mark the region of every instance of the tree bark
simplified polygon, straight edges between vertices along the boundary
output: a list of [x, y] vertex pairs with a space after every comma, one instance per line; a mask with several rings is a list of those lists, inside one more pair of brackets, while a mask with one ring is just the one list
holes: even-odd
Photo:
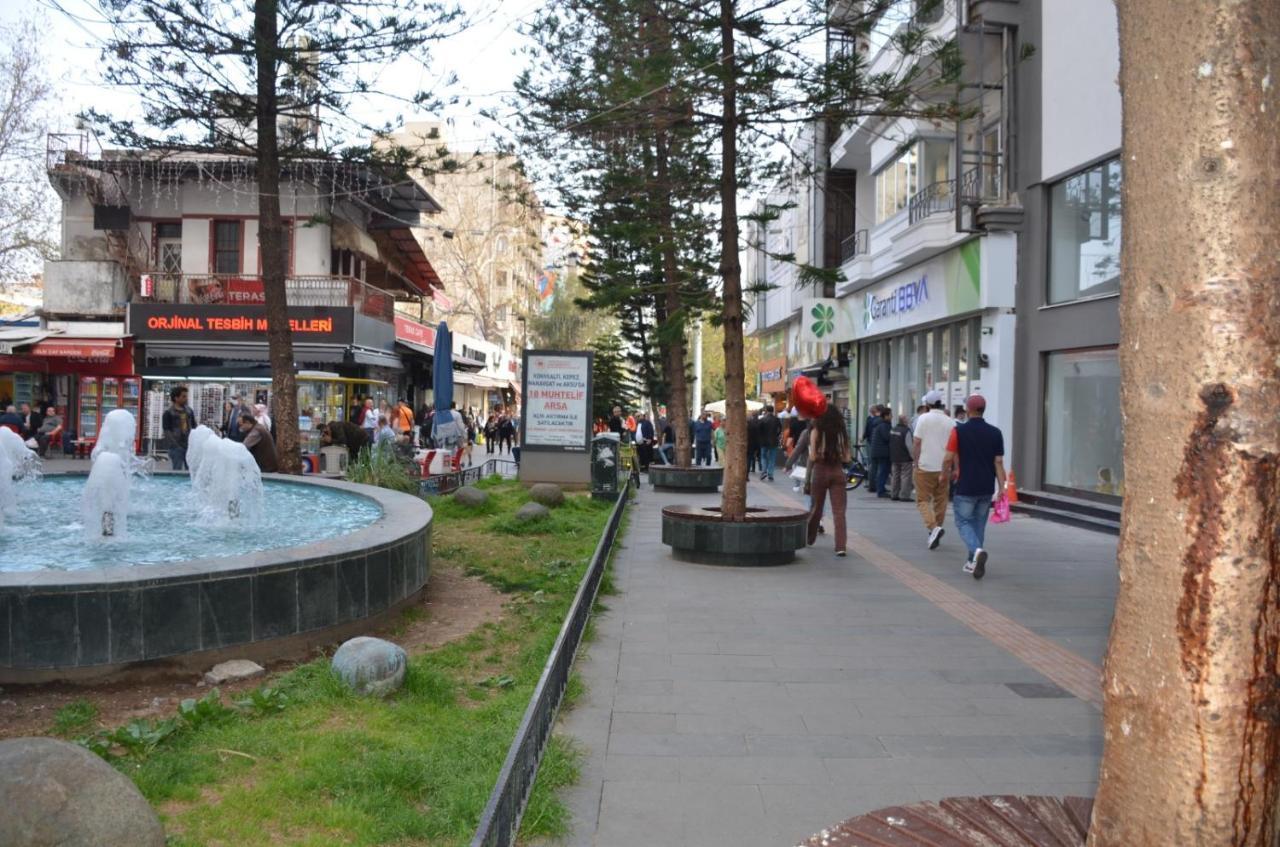
[[[670, 333], [665, 347], [664, 364], [665, 377], [669, 387], [668, 416], [675, 439], [675, 465], [686, 469], [692, 465], [692, 446], [688, 423], [690, 415], [685, 367], [684, 311], [679, 292], [681, 281], [672, 222], [673, 214], [671, 199], [672, 188], [669, 170], [669, 140], [663, 115], [658, 118], [655, 134], [655, 159], [658, 200], [660, 251], [664, 283], [663, 292], [666, 320], [676, 322], [680, 331]], [[659, 108], [666, 108], [664, 98]]]
[[255, 51], [257, 82], [257, 157], [259, 237], [267, 329], [268, 350], [272, 376], [273, 408], [271, 412], [276, 431], [276, 445], [281, 473], [301, 472], [298, 423], [297, 387], [291, 330], [288, 313], [284, 243], [285, 231], [280, 209], [280, 163], [277, 126], [279, 110], [276, 61], [279, 44], [277, 0], [255, 0]]
[[1280, 843], [1280, 328], [1280, 255], [1276, 247], [1280, 214], [1280, 17], [1272, 0], [1169, 3], [1165, 0], [1120, 0], [1119, 10], [1124, 129], [1122, 346], [1126, 489], [1119, 561], [1120, 588], [1105, 669], [1105, 748], [1089, 843], [1093, 847], [1144, 845], [1272, 847]]
[[722, 54], [722, 127], [720, 196], [721, 204], [721, 256], [720, 269], [722, 280], [726, 410], [727, 431], [721, 509], [722, 518], [740, 522], [746, 515], [747, 474], [747, 426], [743, 356], [743, 314], [741, 284], [741, 270], [738, 245], [739, 231], [736, 207], [737, 177], [737, 108], [735, 45], [735, 0], [720, 0], [720, 23]]

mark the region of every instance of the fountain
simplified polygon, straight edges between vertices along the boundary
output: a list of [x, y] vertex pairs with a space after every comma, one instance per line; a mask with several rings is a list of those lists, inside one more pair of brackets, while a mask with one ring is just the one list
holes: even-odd
[[[193, 473], [150, 473], [150, 463], [134, 454], [136, 423], [129, 411], [117, 410], [106, 416], [89, 473], [40, 474], [39, 460], [12, 432], [0, 428], [0, 684], [96, 678], [150, 660], [201, 667], [216, 656], [273, 658], [368, 630], [371, 620], [393, 614], [425, 586], [429, 573], [431, 509], [421, 498], [371, 487], [305, 477], [263, 477], [243, 444], [220, 438], [205, 426], [192, 431], [187, 454]], [[19, 485], [35, 486], [28, 495], [18, 496]]]

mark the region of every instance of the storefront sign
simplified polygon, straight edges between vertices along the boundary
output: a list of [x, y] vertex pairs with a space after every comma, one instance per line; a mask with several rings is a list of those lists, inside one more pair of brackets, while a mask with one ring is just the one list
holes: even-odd
[[394, 319], [396, 339], [434, 349], [436, 338], [436, 328], [396, 315]]
[[856, 324], [856, 337], [865, 338], [893, 332], [971, 312], [981, 308], [980, 286], [981, 240], [974, 240], [913, 268], [890, 276], [879, 284], [851, 295], [841, 301], [853, 306], [856, 302], [860, 318]]
[[34, 345], [30, 352], [36, 356], [94, 361], [109, 361], [113, 359], [121, 345], [115, 341], [103, 340], [44, 340]]
[[521, 425], [521, 447], [530, 450], [586, 452], [591, 435], [591, 372], [593, 354], [589, 352], [524, 351], [523, 390], [524, 404]]
[[[139, 341], [177, 341], [184, 340], [240, 342], [266, 340], [267, 328], [266, 308], [262, 306], [132, 304], [129, 309], [129, 332]], [[288, 310], [290, 325], [295, 341], [305, 343], [349, 344], [353, 342], [353, 311], [347, 307], [293, 307]]]
[[855, 324], [849, 301], [832, 298], [805, 298], [801, 304], [801, 329], [799, 338], [802, 342], [815, 343], [839, 343], [853, 340], [856, 336]]
[[226, 287], [225, 298], [227, 303], [233, 305], [265, 305], [265, 294], [262, 279], [233, 278], [226, 281]]
[[759, 367], [761, 386], [761, 391], [766, 394], [781, 393], [786, 390], [786, 360], [784, 356], [762, 362]]

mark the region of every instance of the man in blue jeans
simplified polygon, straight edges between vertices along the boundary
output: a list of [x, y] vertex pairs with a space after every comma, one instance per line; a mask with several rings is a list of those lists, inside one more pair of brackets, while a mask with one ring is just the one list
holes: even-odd
[[1004, 490], [1006, 476], [1003, 461], [1004, 444], [1001, 431], [984, 420], [986, 401], [982, 396], [974, 394], [966, 402], [967, 420], [954, 428], [949, 439], [943, 465], [942, 479], [956, 478], [956, 486], [952, 506], [957, 529], [968, 550], [968, 557], [963, 570], [977, 579], [983, 578], [988, 557], [984, 544], [985, 529], [993, 497]]

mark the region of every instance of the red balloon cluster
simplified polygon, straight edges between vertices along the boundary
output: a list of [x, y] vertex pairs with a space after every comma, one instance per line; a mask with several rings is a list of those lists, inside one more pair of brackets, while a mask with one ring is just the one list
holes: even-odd
[[792, 388], [792, 406], [805, 418], [815, 419], [823, 415], [827, 408], [828, 402], [826, 397], [814, 382], [806, 377], [800, 376], [794, 380]]

